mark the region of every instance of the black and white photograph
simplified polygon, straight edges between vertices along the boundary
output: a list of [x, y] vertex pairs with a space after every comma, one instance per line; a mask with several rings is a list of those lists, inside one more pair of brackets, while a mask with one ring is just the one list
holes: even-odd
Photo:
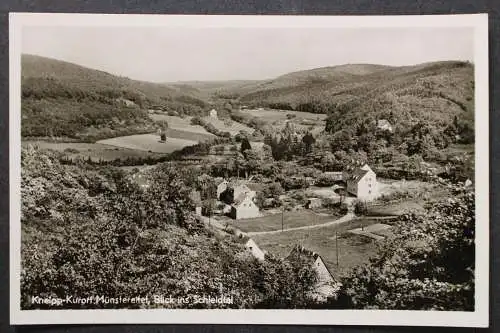
[[487, 15], [341, 17], [48, 14], [10, 14], [10, 162], [11, 322], [22, 324], [94, 323], [228, 323], [462, 326], [481, 327], [488, 326], [489, 278], [488, 72]]

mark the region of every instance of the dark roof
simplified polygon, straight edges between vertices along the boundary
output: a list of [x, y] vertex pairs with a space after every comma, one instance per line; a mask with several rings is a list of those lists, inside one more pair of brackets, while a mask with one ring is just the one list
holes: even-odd
[[248, 197], [249, 193], [247, 192], [241, 194], [235, 198], [232, 204], [232, 206], [237, 206], [239, 205]]
[[368, 171], [360, 168], [357, 168], [351, 172], [347, 180], [350, 181], [357, 181], [364, 177]]
[[299, 245], [296, 245], [291, 251], [289, 255], [287, 257], [288, 260], [292, 260], [295, 259], [300, 256], [301, 257], [308, 259], [311, 263], [315, 261], [319, 256], [320, 255]]

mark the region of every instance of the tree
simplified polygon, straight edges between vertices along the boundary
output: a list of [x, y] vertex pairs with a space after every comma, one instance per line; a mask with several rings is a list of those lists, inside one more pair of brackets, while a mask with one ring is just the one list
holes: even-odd
[[251, 145], [249, 141], [246, 137], [243, 137], [241, 141], [241, 146], [240, 151], [243, 155], [246, 150], [252, 149]]
[[310, 153], [312, 149], [312, 147], [316, 141], [315, 139], [310, 132], [308, 132], [303, 136], [302, 141], [305, 145], [305, 154]]
[[432, 206], [422, 215], [411, 213], [402, 216], [394, 230], [394, 237], [387, 240], [380, 249], [377, 255], [370, 260], [370, 264], [357, 268], [346, 278], [342, 282], [343, 286], [338, 300], [329, 304], [334, 307], [411, 310], [441, 310], [474, 311], [475, 209], [474, 190], [453, 186], [449, 186], [452, 196]]

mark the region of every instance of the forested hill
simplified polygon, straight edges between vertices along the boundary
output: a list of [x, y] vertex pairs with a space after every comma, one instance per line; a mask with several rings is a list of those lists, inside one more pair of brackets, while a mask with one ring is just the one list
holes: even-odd
[[91, 69], [67, 62], [31, 55], [22, 55], [22, 136], [57, 136], [88, 140], [127, 134], [151, 131], [153, 124], [145, 111], [150, 108], [157, 108], [189, 114], [201, 114], [206, 106], [205, 102], [184, 91], [180, 92], [164, 85], [139, 81], [113, 75], [102, 71]]
[[[288, 74], [256, 85], [250, 91], [244, 89], [231, 91], [239, 94], [240, 100], [244, 103], [252, 103], [285, 109], [325, 113], [341, 108], [353, 109], [354, 105], [372, 104], [378, 100], [386, 99], [388, 94], [392, 94], [396, 97], [408, 96], [418, 98], [427, 98], [431, 94], [448, 100], [462, 109], [470, 110], [473, 106], [473, 65], [469, 63], [450, 61], [421, 64], [416, 66], [390, 67], [371, 65], [347, 65], [315, 69]], [[406, 104], [413, 101], [403, 100], [400, 102]]]
[[329, 114], [326, 128], [327, 132], [334, 133], [344, 130], [354, 133], [372, 128], [376, 120], [385, 119], [389, 121], [395, 132], [404, 133], [419, 123], [431, 124], [439, 133], [451, 126], [465, 142], [473, 142], [474, 114], [474, 68], [472, 63], [455, 61], [444, 61], [401, 67], [388, 67], [372, 65], [347, 65], [315, 69], [288, 74], [254, 86], [250, 92], [244, 89], [234, 90], [230, 93], [237, 95], [240, 103], [252, 106], [266, 106], [271, 108]]

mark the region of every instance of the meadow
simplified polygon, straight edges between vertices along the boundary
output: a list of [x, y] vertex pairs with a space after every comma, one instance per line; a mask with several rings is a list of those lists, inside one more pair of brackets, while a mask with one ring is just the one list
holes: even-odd
[[214, 135], [205, 130], [206, 129], [199, 125], [192, 125], [191, 122], [192, 117], [186, 116], [188, 117], [170, 116], [165, 114], [149, 112], [150, 118], [157, 122], [166, 121], [168, 124], [169, 129], [173, 129], [185, 131], [194, 133], [205, 134], [209, 136], [213, 136]]
[[[321, 255], [327, 266], [334, 277], [338, 278], [347, 273], [356, 266], [364, 264], [368, 262], [371, 255], [376, 254], [377, 242], [365, 236], [355, 235], [346, 231], [359, 227], [378, 223], [378, 221], [367, 218], [360, 218], [344, 224], [312, 229], [300, 230], [273, 234], [255, 235], [252, 237], [260, 248], [280, 257], [286, 257], [295, 245], [300, 245]], [[339, 264], [337, 267], [337, 245], [338, 247]], [[336, 233], [338, 236], [338, 243], [336, 246]]]
[[170, 153], [183, 148], [183, 147], [195, 145], [199, 142], [195, 141], [168, 137], [165, 143], [160, 142], [160, 137], [156, 134], [143, 134], [141, 135], [136, 135], [126, 136], [102, 140], [101, 140], [96, 143], [131, 149], [160, 153]]
[[[241, 219], [236, 221], [232, 220], [229, 223], [233, 226], [245, 232], [256, 232], [281, 230], [282, 226], [282, 213], [275, 214], [249, 219]], [[285, 229], [325, 223], [336, 219], [338, 216], [324, 215], [320, 215], [308, 210], [299, 210], [301, 211], [285, 212], [283, 214], [283, 228]]]

